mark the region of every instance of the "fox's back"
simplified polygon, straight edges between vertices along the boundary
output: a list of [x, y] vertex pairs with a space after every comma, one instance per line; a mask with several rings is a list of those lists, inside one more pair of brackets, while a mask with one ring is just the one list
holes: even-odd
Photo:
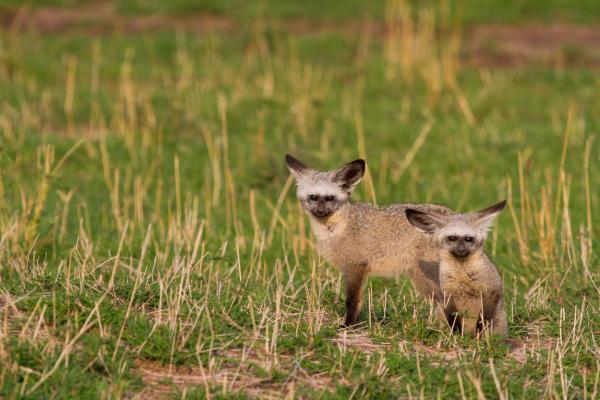
[[347, 266], [364, 264], [368, 266], [370, 274], [380, 276], [396, 276], [407, 272], [407, 270], [419, 263], [437, 263], [437, 248], [431, 239], [425, 235], [418, 232], [410, 225], [405, 215], [405, 209], [410, 208], [446, 215], [450, 214], [451, 210], [443, 206], [432, 204], [398, 204], [383, 208], [379, 208], [370, 204], [359, 203], [348, 205], [337, 215], [331, 229], [318, 229], [314, 232], [322, 255], [331, 263], [340, 268]]

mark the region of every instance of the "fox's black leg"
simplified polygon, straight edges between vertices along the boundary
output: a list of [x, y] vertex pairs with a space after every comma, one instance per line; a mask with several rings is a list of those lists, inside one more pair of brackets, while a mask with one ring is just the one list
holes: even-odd
[[349, 327], [357, 324], [362, 305], [362, 294], [367, 274], [367, 267], [363, 264], [347, 267], [344, 271], [344, 275], [346, 286], [346, 313], [345, 326]]

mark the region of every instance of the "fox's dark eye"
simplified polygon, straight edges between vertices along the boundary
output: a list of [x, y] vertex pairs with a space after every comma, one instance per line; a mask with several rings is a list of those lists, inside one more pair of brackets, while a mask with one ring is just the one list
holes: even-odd
[[334, 201], [335, 197], [336, 196], [330, 195], [328, 195], [324, 197], [325, 201], [328, 202]]
[[474, 238], [470, 236], [467, 236], [463, 239], [467, 242], [473, 242]]
[[319, 198], [319, 196], [317, 195], [309, 195], [308, 197], [309, 201], [317, 201]]
[[457, 236], [453, 235], [449, 236], [448, 235], [447, 239], [452, 242], [453, 242], [457, 240]]

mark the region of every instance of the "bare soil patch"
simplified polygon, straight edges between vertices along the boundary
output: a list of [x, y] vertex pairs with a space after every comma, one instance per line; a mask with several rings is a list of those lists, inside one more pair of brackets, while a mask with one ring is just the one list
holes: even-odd
[[584, 26], [560, 24], [553, 25], [499, 25], [477, 26], [468, 29], [465, 34], [465, 50], [470, 56], [470, 62], [475, 65], [517, 66], [529, 62], [552, 62], [568, 64], [600, 64], [600, 26]]
[[237, 28], [234, 21], [226, 17], [204, 14], [178, 17], [159, 15], [147, 15], [125, 16], [117, 14], [110, 3], [106, 4], [100, 3], [94, 7], [76, 8], [42, 7], [37, 8], [23, 7], [19, 9], [0, 9], [0, 23], [3, 28], [13, 31], [36, 31], [42, 33], [58, 33], [75, 31], [93, 34], [98, 34], [115, 32], [132, 33], [164, 29], [180, 29], [203, 33], [214, 31], [223, 32], [232, 32]]

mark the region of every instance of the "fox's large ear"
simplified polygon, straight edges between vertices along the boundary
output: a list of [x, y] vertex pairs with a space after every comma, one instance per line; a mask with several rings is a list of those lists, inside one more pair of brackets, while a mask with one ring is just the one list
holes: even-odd
[[340, 184], [343, 189], [347, 190], [351, 189], [360, 181], [364, 174], [365, 170], [365, 161], [361, 159], [357, 159], [341, 167], [334, 172], [333, 179], [336, 182]]
[[481, 210], [476, 213], [477, 222], [480, 228], [486, 231], [490, 229], [492, 225], [496, 218], [499, 214], [505, 207], [507, 202], [505, 200]]
[[436, 216], [429, 214], [410, 208], [405, 210], [406, 217], [411, 224], [418, 230], [425, 233], [432, 234], [446, 224], [446, 220], [440, 216]]
[[288, 154], [285, 155], [285, 160], [290, 171], [296, 178], [301, 175], [305, 173], [310, 169], [300, 161], [292, 156]]

